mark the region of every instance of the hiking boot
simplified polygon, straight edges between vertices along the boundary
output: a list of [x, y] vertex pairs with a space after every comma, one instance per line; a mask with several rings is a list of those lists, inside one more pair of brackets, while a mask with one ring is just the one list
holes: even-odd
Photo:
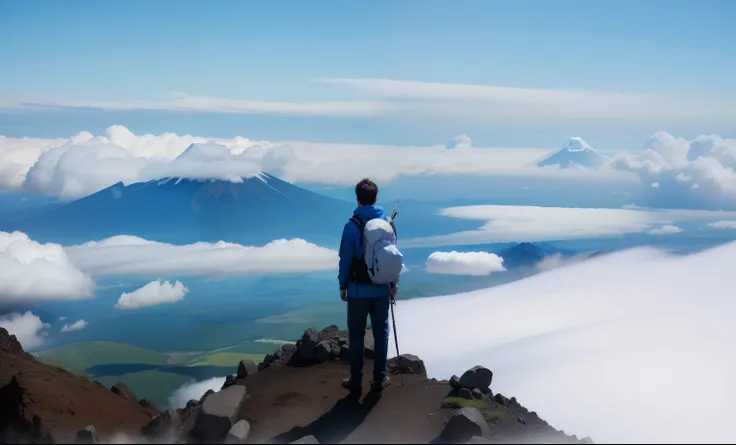
[[360, 382], [357, 382], [351, 378], [344, 378], [341, 383], [342, 387], [351, 391], [360, 391], [362, 390], [362, 386]]
[[382, 391], [391, 384], [391, 380], [387, 375], [382, 381], [377, 383], [373, 382], [371, 386], [372, 391], [379, 393]]

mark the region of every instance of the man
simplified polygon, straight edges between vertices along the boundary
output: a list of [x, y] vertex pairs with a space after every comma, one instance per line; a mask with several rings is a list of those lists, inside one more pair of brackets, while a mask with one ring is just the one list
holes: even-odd
[[382, 208], [377, 205], [378, 186], [369, 179], [363, 179], [354, 187], [358, 206], [354, 211], [353, 218], [344, 226], [339, 253], [340, 258], [338, 279], [340, 288], [340, 298], [348, 304], [349, 353], [351, 376], [343, 380], [342, 386], [352, 391], [361, 391], [364, 361], [364, 341], [367, 317], [370, 316], [375, 345], [372, 390], [379, 392], [386, 388], [391, 382], [387, 374], [387, 359], [389, 340], [389, 331], [388, 318], [390, 305], [398, 290], [398, 280], [387, 284], [374, 284], [358, 278], [356, 270], [361, 267], [362, 247], [362, 226], [375, 217], [389, 221]]

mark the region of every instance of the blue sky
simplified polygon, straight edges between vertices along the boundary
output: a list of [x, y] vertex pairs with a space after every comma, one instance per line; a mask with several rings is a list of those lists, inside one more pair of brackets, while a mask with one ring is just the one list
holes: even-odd
[[341, 85], [313, 82], [318, 78], [385, 79], [540, 89], [677, 95], [736, 99], [736, 59], [734, 55], [736, 4], [730, 1], [555, 1], [500, 2], [484, 1], [260, 2], [153, 1], [80, 1], [68, 2], [4, 1], [0, 6], [0, 61], [0, 95], [78, 103], [94, 110], [0, 110], [0, 134], [16, 136], [65, 136], [84, 129], [97, 133], [112, 124], [121, 123], [138, 133], [171, 131], [226, 136], [252, 132], [246, 136], [274, 139], [294, 138], [406, 144], [443, 143], [449, 137], [465, 132], [487, 145], [552, 147], [578, 129], [598, 147], [622, 148], [641, 143], [645, 136], [661, 129], [691, 137], [701, 133], [735, 134], [731, 116], [701, 120], [652, 118], [651, 122], [551, 119], [441, 119], [438, 125], [427, 125], [426, 120], [361, 117], [346, 120], [337, 115], [284, 117], [254, 114], [230, 116], [208, 112], [199, 114], [165, 111], [96, 110], [94, 101], [166, 101], [173, 92], [208, 98], [288, 102], [321, 101], [366, 101], [375, 97], [372, 92]]

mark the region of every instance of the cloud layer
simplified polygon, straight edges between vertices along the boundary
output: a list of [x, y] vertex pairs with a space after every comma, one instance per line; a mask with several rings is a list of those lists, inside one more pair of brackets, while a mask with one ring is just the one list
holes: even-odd
[[[732, 291], [732, 266], [736, 251], [736, 242], [690, 256], [673, 256], [646, 247], [597, 257], [495, 288], [442, 297], [403, 301], [396, 308], [403, 350], [418, 355], [425, 361], [430, 377], [445, 379], [477, 364], [484, 364], [494, 371], [493, 391], [516, 397], [523, 404], [538, 411], [555, 426], [599, 442], [731, 443], [736, 437], [730, 425], [732, 399], [736, 396], [736, 384], [732, 377], [736, 369], [736, 332], [731, 328], [736, 312]], [[438, 320], [465, 320], [460, 329], [446, 331], [433, 328]], [[708, 415], [692, 415], [694, 406], [709, 406]]]
[[54, 243], [40, 244], [20, 232], [9, 233], [0, 231], [0, 302], [23, 302], [56, 299], [84, 299], [92, 296], [94, 285], [92, 279], [71, 261], [63, 247]]
[[81, 330], [88, 326], [89, 323], [82, 319], [70, 324], [64, 324], [61, 329], [61, 332], [65, 333], [68, 332], [72, 332]]
[[132, 236], [117, 236], [101, 241], [94, 241], [66, 248], [66, 252], [77, 267], [94, 277], [115, 276], [159, 277], [164, 276], [213, 276], [312, 272], [336, 269], [338, 259], [336, 250], [324, 248], [300, 239], [283, 240], [275, 240], [263, 246], [248, 246], [220, 241], [216, 243], [201, 242], [187, 245], [176, 245], [151, 241]]
[[677, 210], [665, 210], [634, 208], [613, 209], [490, 205], [475, 205], [454, 207], [443, 209], [440, 213], [447, 216], [483, 222], [478, 229], [444, 235], [405, 240], [401, 244], [412, 247], [427, 246], [471, 245], [500, 242], [540, 241], [582, 239], [640, 233], [664, 235], [677, 233], [682, 230], [672, 223], [679, 221], [711, 221], [727, 216], [736, 216], [735, 212], [728, 212]]
[[429, 273], [459, 275], [484, 276], [490, 275], [493, 272], [501, 272], [506, 270], [503, 266], [503, 259], [495, 254], [486, 252], [459, 252], [455, 251], [447, 252], [442, 252], [438, 251], [430, 254], [426, 261], [426, 268]]
[[41, 319], [30, 311], [23, 313], [12, 313], [0, 316], [0, 326], [6, 329], [11, 335], [15, 335], [20, 344], [26, 351], [38, 348], [43, 344], [46, 333], [42, 330], [51, 326], [41, 321]]
[[115, 307], [124, 310], [135, 309], [167, 303], [174, 303], [182, 300], [188, 291], [188, 288], [184, 286], [182, 282], [178, 281], [172, 284], [168, 281], [163, 282], [160, 280], [152, 281], [130, 293], [122, 293]]
[[173, 409], [184, 408], [189, 400], [199, 400], [208, 390], [219, 391], [224, 383], [225, 381], [225, 377], [217, 377], [202, 381], [196, 381], [185, 384], [176, 390], [174, 392], [169, 398], [168, 408]]

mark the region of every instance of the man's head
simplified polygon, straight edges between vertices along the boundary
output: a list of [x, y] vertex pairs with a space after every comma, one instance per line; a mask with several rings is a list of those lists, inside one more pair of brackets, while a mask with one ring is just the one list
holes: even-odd
[[356, 185], [355, 190], [357, 202], [359, 206], [373, 205], [377, 202], [378, 186], [374, 182], [367, 178], [365, 178]]

